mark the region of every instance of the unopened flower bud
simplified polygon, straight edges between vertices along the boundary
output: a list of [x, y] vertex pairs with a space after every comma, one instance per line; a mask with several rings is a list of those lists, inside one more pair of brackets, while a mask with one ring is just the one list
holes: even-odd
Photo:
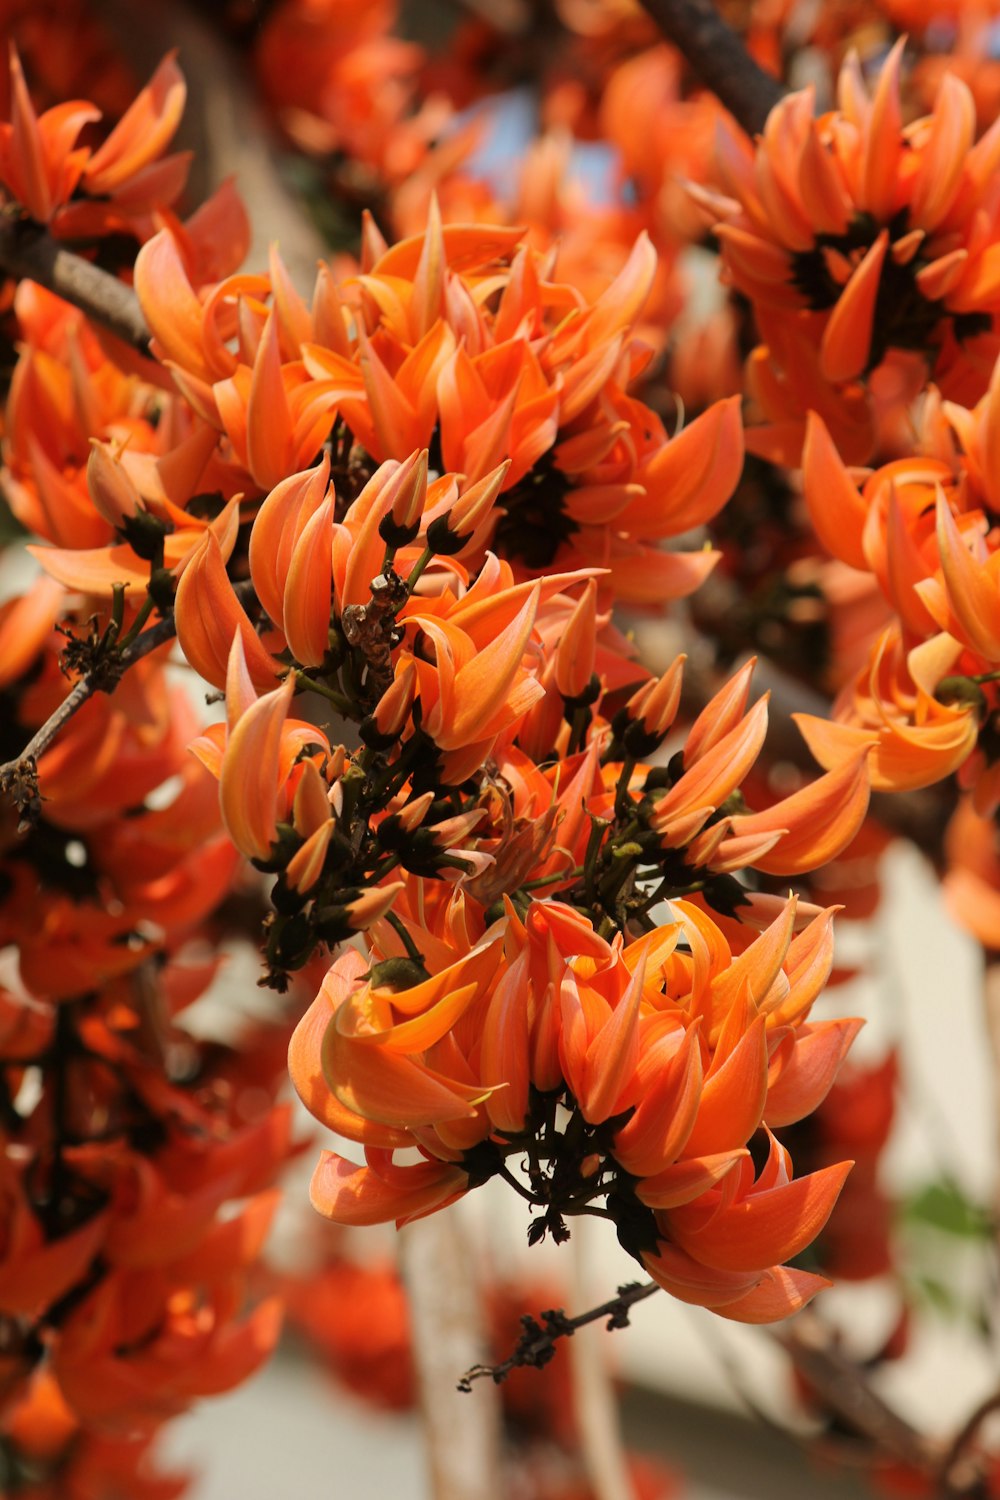
[[342, 745], [336, 745], [332, 749], [326, 763], [325, 772], [326, 780], [332, 789], [345, 773], [348, 763], [347, 749]]
[[399, 827], [407, 834], [411, 834], [421, 825], [426, 814], [434, 800], [434, 794], [431, 790], [410, 801], [396, 816]]
[[309, 837], [332, 818], [327, 787], [322, 776], [312, 761], [308, 760], [303, 763], [300, 781], [295, 793], [292, 812], [292, 822], [297, 832], [305, 838]]
[[415, 539], [419, 532], [427, 494], [428, 450], [417, 450], [400, 464], [387, 483], [384, 494], [392, 496], [391, 504], [380, 522], [379, 533], [388, 546], [395, 548], [407, 545]]
[[124, 521], [133, 517], [143, 509], [142, 498], [137, 487], [121, 463], [120, 450], [114, 451], [110, 445], [91, 438], [91, 450], [87, 466], [87, 485], [94, 506], [105, 520], [117, 530], [121, 528]]
[[487, 518], [499, 494], [510, 466], [509, 459], [461, 493], [446, 515], [437, 517], [427, 529], [427, 546], [438, 555], [451, 555], [460, 552], [482, 522]]
[[374, 922], [385, 916], [392, 907], [398, 895], [405, 887], [405, 882], [398, 881], [385, 886], [378, 886], [363, 892], [356, 898], [345, 905], [345, 910], [353, 930], [357, 932], [365, 931]]
[[571, 614], [555, 651], [555, 679], [560, 694], [566, 699], [578, 699], [589, 688], [594, 672], [596, 649], [597, 608], [597, 580], [589, 579], [583, 594]]
[[359, 727], [359, 737], [364, 744], [374, 749], [387, 749], [397, 742], [409, 720], [416, 694], [416, 664], [410, 655], [397, 668], [394, 680], [383, 694], [373, 713], [365, 718]]
[[322, 873], [328, 847], [336, 826], [334, 819], [328, 816], [306, 840], [289, 862], [285, 871], [286, 883], [301, 895], [305, 895], [318, 881]]
[[487, 815], [486, 809], [480, 807], [454, 816], [431, 826], [427, 831], [432, 835], [437, 846], [442, 850], [460, 846], [464, 841], [479, 825]]
[[679, 707], [684, 665], [687, 656], [679, 655], [660, 678], [643, 684], [628, 701], [625, 707], [628, 724], [620, 736], [628, 753], [640, 759], [652, 753], [660, 744], [672, 725]]

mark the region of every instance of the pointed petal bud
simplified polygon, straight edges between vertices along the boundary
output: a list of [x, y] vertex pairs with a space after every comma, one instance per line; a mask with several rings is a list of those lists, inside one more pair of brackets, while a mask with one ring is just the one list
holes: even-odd
[[501, 490], [511, 463], [508, 459], [465, 490], [458, 498], [447, 514], [439, 517], [427, 528], [427, 546], [437, 553], [447, 555], [458, 552], [489, 515]]
[[373, 713], [362, 722], [358, 733], [363, 743], [377, 749], [389, 748], [397, 742], [409, 721], [417, 691], [417, 675], [416, 664], [412, 656], [406, 655], [397, 663], [394, 679], [380, 699]]
[[[641, 732], [658, 745], [671, 728], [679, 708], [686, 655], [678, 655], [660, 678], [643, 684], [632, 696], [626, 705], [627, 716], [637, 725], [641, 727]], [[640, 758], [652, 750], [636, 749]]]
[[345, 908], [354, 931], [359, 932], [366, 931], [372, 924], [385, 916], [391, 909], [400, 893], [405, 889], [405, 882], [399, 881], [387, 885], [374, 887], [346, 904]]
[[555, 655], [555, 675], [557, 688], [565, 699], [579, 698], [590, 685], [593, 676], [596, 651], [597, 605], [597, 581], [591, 578], [574, 609], [557, 644]]
[[409, 802], [396, 816], [400, 826], [405, 833], [411, 834], [421, 825], [426, 814], [435, 799], [434, 791], [428, 791]]
[[333, 588], [331, 554], [333, 531], [334, 499], [332, 492], [304, 526], [291, 558], [284, 589], [282, 627], [295, 661], [304, 667], [319, 667], [328, 651]]
[[227, 575], [219, 542], [211, 530], [207, 530], [180, 577], [175, 598], [175, 616], [178, 640], [187, 660], [208, 681], [220, 689], [225, 687], [229, 656], [234, 633], [240, 632], [249, 673], [256, 687], [272, 686], [277, 674], [276, 664], [259, 639], [249, 618], [239, 602]]
[[326, 783], [313, 761], [307, 760], [302, 765], [299, 783], [293, 800], [291, 820], [295, 830], [306, 839], [330, 821], [330, 807]]
[[370, 273], [388, 249], [388, 245], [369, 210], [364, 208], [362, 215], [360, 262], [362, 273]]
[[811, 520], [821, 543], [832, 556], [861, 571], [869, 571], [869, 565], [863, 543], [868, 507], [850, 476], [822, 419], [813, 411], [807, 416], [806, 435], [802, 458], [804, 494]]
[[262, 697], [242, 715], [231, 734], [225, 752], [220, 779], [220, 804], [223, 820], [236, 846], [249, 858], [267, 860], [277, 833], [276, 807], [278, 792], [282, 733], [294, 689], [294, 680], [290, 675], [280, 687]]
[[383, 493], [383, 501], [391, 500], [379, 526], [379, 534], [387, 544], [396, 547], [408, 545], [418, 534], [427, 496], [428, 452], [426, 448], [412, 454], [402, 462], [386, 483]]
[[825, 378], [836, 383], [854, 379], [865, 372], [872, 360], [872, 339], [876, 305], [882, 269], [889, 243], [888, 230], [883, 230], [857, 267], [835, 306], [823, 335], [820, 351], [820, 366]]
[[745, 714], [752, 674], [756, 663], [756, 658], [750, 658], [708, 703], [696, 719], [687, 734], [684, 750], [684, 766], [690, 768], [737, 726]]
[[133, 516], [143, 508], [142, 496], [120, 461], [120, 452], [115, 452], [111, 446], [92, 437], [87, 469], [87, 487], [96, 509], [111, 526], [118, 529], [124, 520]]
[[289, 886], [304, 895], [310, 891], [321, 876], [328, 847], [336, 826], [335, 820], [329, 814], [324, 823], [317, 827], [288, 862], [284, 875]]

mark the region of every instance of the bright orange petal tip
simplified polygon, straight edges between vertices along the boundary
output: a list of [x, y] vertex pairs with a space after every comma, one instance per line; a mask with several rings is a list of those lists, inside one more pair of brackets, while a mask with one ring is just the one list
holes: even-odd
[[372, 924], [385, 916], [392, 908], [397, 898], [405, 888], [405, 882], [397, 881], [387, 885], [375, 887], [359, 896], [347, 904], [346, 908], [353, 931], [360, 932], [367, 930]]

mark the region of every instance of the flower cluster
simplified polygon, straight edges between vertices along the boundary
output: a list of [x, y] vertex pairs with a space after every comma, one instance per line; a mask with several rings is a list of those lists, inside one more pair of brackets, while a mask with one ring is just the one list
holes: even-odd
[[477, 482], [506, 457], [501, 550], [534, 569], [592, 565], [606, 567], [619, 598], [655, 603], [690, 593], [712, 568], [713, 553], [663, 553], [656, 544], [699, 526], [723, 505], [739, 475], [743, 443], [736, 401], [720, 402], [672, 441], [659, 418], [628, 390], [649, 357], [632, 333], [655, 276], [656, 254], [642, 236], [619, 276], [592, 307], [570, 286], [550, 279], [552, 263], [520, 243], [522, 231], [490, 226], [442, 226], [433, 205], [426, 232], [387, 248], [371, 225], [360, 275], [339, 286], [321, 266], [310, 309], [298, 298], [276, 256], [269, 277], [233, 277], [200, 297], [193, 291], [173, 236], [164, 231], [145, 246], [136, 261], [136, 287], [160, 352], [194, 409], [220, 431], [223, 451], [258, 491], [268, 491], [309, 462], [332, 427], [340, 426], [333, 474], [348, 495], [384, 459], [404, 460], [422, 446], [433, 450], [435, 464]]
[[10, 120], [0, 125], [0, 180], [8, 203], [18, 206], [26, 217], [60, 237], [83, 241], [125, 232], [144, 238], [155, 210], [171, 205], [183, 190], [190, 162], [190, 153], [164, 155], [183, 114], [186, 92], [183, 77], [173, 57], [165, 58], [151, 79], [96, 150], [77, 142], [85, 128], [100, 119], [100, 111], [85, 99], [60, 103], [38, 115], [32, 103], [16, 51], [12, 49], [10, 63]]
[[[777, 1264], [808, 1244], [825, 1222], [847, 1169], [844, 1164], [793, 1182], [788, 1155], [765, 1128], [798, 1119], [825, 1093], [858, 1023], [834, 1022], [812, 1028], [802, 1020], [827, 975], [831, 958], [829, 914], [820, 913], [793, 939], [794, 902], [735, 960], [719, 927], [696, 905], [674, 902], [668, 921], [627, 946], [601, 938], [573, 907], [558, 901], [533, 901], [526, 912], [469, 933], [470, 906], [456, 897], [429, 913], [427, 884], [415, 880], [395, 908], [403, 933], [386, 926], [367, 959], [352, 953], [337, 961], [294, 1037], [289, 1058], [293, 1079], [306, 1105], [327, 1125], [365, 1145], [366, 1166], [325, 1152], [312, 1181], [313, 1204], [339, 1223], [405, 1221], [438, 1208], [497, 1173], [542, 1211], [531, 1234], [565, 1238], [567, 1215], [595, 1212], [614, 1221], [621, 1241], [673, 1295], [745, 1322], [771, 1321], [803, 1305], [823, 1281]], [[767, 1158], [757, 1171], [746, 1144], [757, 1129], [765, 1129]], [[417, 1144], [425, 1159], [418, 1165], [396, 1164], [394, 1151]], [[526, 1157], [525, 1182], [513, 1176], [508, 1160]], [[455, 939], [463, 929], [470, 948], [456, 957]]]
[[[1000, 665], [990, 518], [993, 388], [974, 411], [927, 402], [930, 455], [859, 479], [827, 429], [868, 432], [867, 378], [889, 350], [934, 343], [937, 375], [964, 394], [964, 340], [992, 340], [994, 215], [985, 187], [1000, 140], [992, 131], [974, 148], [967, 97], [950, 84], [932, 118], [902, 130], [895, 54], [872, 101], [848, 64], [838, 112], [815, 122], [803, 94], [778, 106], [756, 150], [727, 136], [725, 196], [705, 190], [732, 280], [759, 309], [762, 335], [813, 360], [807, 382], [788, 364], [769, 387], [793, 447], [803, 399], [817, 406], [805, 452], [806, 509], [841, 562], [872, 575], [899, 619], [840, 719], [802, 724], [821, 769], [786, 796], [765, 789], [768, 695], [754, 697], [752, 660], [699, 692], [683, 654], [646, 670], [615, 609], [658, 610], [694, 595], [721, 557], [706, 536], [742, 478], [744, 439], [734, 373], [735, 325], [719, 325], [726, 355], [687, 376], [705, 409], [689, 423], [655, 381], [677, 288], [672, 255], [696, 231], [690, 204], [657, 168], [655, 142], [690, 117], [688, 176], [708, 175], [704, 135], [720, 109], [688, 94], [672, 53], [644, 48], [650, 23], [624, 3], [592, 32], [594, 120], [625, 138], [623, 99], [671, 90], [648, 142], [629, 145], [637, 204], [590, 218], [566, 187], [568, 138], [543, 141], [520, 180], [526, 228], [459, 176], [386, 203], [407, 225], [394, 244], [366, 216], [356, 263], [322, 263], [304, 295], [274, 249], [266, 270], [241, 270], [248, 223], [231, 186], [182, 223], [175, 210], [188, 162], [166, 154], [185, 95], [172, 57], [99, 145], [89, 103], [34, 110], [15, 56], [0, 168], [19, 247], [62, 237], [123, 271], [150, 336], [128, 349], [45, 288], [22, 280], [12, 297], [18, 344], [4, 420], [4, 488], [41, 574], [0, 611], [1, 785], [17, 804], [0, 827], [0, 945], [18, 950], [0, 995], [0, 1435], [26, 1476], [88, 1461], [141, 1490], [145, 1448], [162, 1419], [251, 1371], [276, 1339], [280, 1312], [255, 1271], [290, 1145], [288, 1111], [276, 1103], [286, 1043], [294, 1087], [319, 1123], [362, 1148], [363, 1163], [326, 1150], [313, 1177], [313, 1204], [339, 1225], [412, 1221], [497, 1178], [530, 1207], [529, 1240], [565, 1238], [576, 1215], [603, 1218], [650, 1276], [677, 1298], [751, 1324], [788, 1316], [826, 1283], [793, 1262], [824, 1228], [850, 1167], [833, 1152], [796, 1178], [785, 1133], [826, 1099], [860, 1022], [809, 1017], [832, 971], [834, 911], [784, 890], [849, 851], [865, 823], [871, 786], [918, 786], [978, 755], [980, 804], [993, 795], [991, 674]], [[390, 37], [394, 6], [289, 2], [265, 26], [264, 85], [294, 139], [353, 162], [393, 191], [427, 159], [446, 106], [419, 97], [420, 50]], [[219, 913], [238, 878], [263, 908], [264, 983], [293, 995], [304, 969], [316, 994], [304, 1014], [225, 1046], [193, 1039], [186, 1012], [215, 979]], [[208, 724], [165, 660], [174, 639], [191, 677], [222, 695], [219, 718]], [[567, 23], [583, 39], [590, 7], [565, 1]], [[767, 406], [768, 359], [756, 357], [756, 397]]]
[[[843, 451], [863, 461], [873, 442], [857, 383], [895, 351], [916, 351], [956, 398], [979, 397], [996, 353], [995, 319], [1000, 303], [1000, 280], [996, 271], [997, 213], [992, 183], [1000, 149], [1000, 127], [993, 126], [975, 142], [976, 113], [969, 89], [951, 73], [944, 77], [932, 114], [904, 126], [900, 97], [901, 40], [882, 69], [873, 95], [868, 95], [856, 57], [849, 57], [839, 75], [837, 108], [816, 119], [811, 89], [788, 95], [772, 112], [756, 149], [737, 131], [722, 126], [717, 189], [692, 188], [714, 223], [726, 276], [755, 306], [764, 340], [756, 364], [754, 391], [772, 422], [799, 430], [809, 407], [824, 413]], [[794, 439], [773, 433], [772, 452], [794, 464]]]

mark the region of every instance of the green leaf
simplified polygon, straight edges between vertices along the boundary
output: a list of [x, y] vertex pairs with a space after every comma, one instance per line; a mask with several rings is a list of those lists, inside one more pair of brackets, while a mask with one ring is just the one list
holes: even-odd
[[924, 1186], [903, 1207], [903, 1219], [910, 1224], [930, 1227], [945, 1233], [965, 1238], [991, 1238], [996, 1230], [992, 1214], [984, 1207], [968, 1198], [958, 1184], [949, 1179]]

